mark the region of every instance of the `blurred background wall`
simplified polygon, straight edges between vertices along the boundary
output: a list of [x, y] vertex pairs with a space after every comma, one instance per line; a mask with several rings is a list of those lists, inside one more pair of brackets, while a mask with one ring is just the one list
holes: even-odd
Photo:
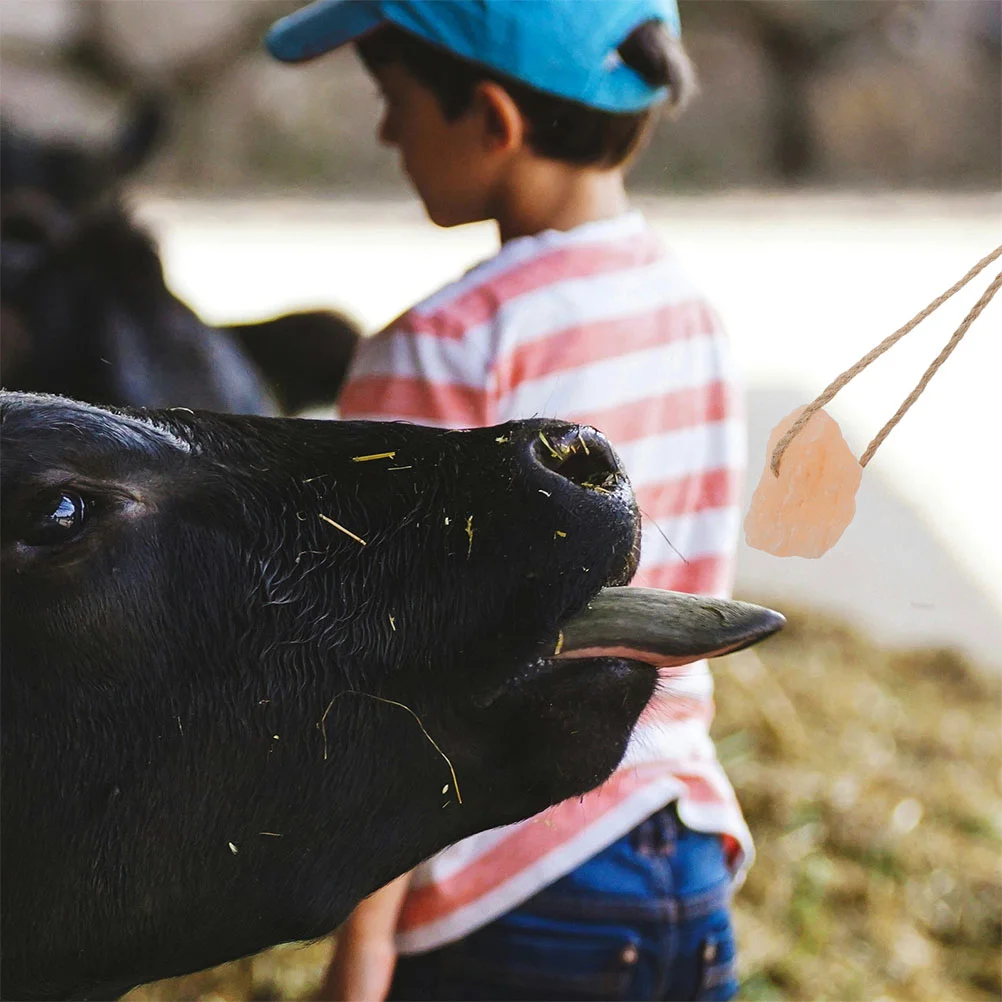
[[[634, 173], [635, 188], [653, 192], [749, 187], [828, 186], [875, 188], [998, 189], [1002, 177], [1000, 3], [989, 0], [680, 0], [685, 36], [704, 85], [698, 113], [662, 125]], [[99, 135], [110, 128], [126, 97], [138, 88], [159, 87], [171, 98], [174, 138], [147, 178], [158, 187], [210, 193], [268, 189], [330, 191], [350, 185], [353, 193], [402, 190], [394, 156], [378, 147], [372, 132], [378, 104], [374, 89], [354, 58], [322, 59], [303, 69], [277, 65], [261, 51], [260, 37], [272, 19], [298, 6], [289, 0], [1, 0], [3, 112], [52, 133]]]

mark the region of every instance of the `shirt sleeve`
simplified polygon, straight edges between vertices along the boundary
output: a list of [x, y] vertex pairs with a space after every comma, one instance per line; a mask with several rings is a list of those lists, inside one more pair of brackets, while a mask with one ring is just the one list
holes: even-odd
[[365, 420], [400, 420], [446, 428], [463, 428], [494, 424], [492, 353], [489, 346], [447, 316], [406, 314], [383, 331], [360, 343], [338, 406], [342, 419]]

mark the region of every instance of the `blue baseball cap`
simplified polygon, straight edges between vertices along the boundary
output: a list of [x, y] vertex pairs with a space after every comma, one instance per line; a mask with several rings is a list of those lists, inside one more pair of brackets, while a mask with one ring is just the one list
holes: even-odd
[[675, 38], [681, 34], [676, 0], [319, 0], [274, 23], [264, 40], [270, 54], [283, 61], [298, 62], [311, 59], [358, 39], [388, 23], [459, 56], [499, 72], [539, 90], [606, 111], [622, 113], [642, 111], [667, 96], [666, 88], [653, 87], [619, 59], [616, 49], [639, 24], [658, 19]]

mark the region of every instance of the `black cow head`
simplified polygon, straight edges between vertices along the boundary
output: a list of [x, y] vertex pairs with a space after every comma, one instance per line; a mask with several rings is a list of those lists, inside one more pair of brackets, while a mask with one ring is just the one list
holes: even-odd
[[179, 405], [248, 413], [272, 412], [265, 386], [232, 337], [208, 327], [167, 289], [156, 247], [145, 231], [132, 221], [119, 197], [122, 182], [147, 160], [163, 130], [163, 103], [151, 96], [138, 101], [125, 125], [108, 144], [91, 147], [70, 141], [42, 140], [5, 121], [0, 149], [0, 290], [2, 297], [2, 348], [0, 352], [0, 378], [6, 388], [67, 394], [80, 399], [113, 404], [155, 406]]
[[165, 282], [157, 248], [145, 230], [135, 222], [120, 196], [122, 183], [148, 159], [163, 131], [163, 102], [151, 97], [140, 100], [117, 135], [105, 146], [42, 139], [5, 122], [0, 147], [0, 333], [0, 382], [9, 389], [65, 394], [78, 399], [123, 406], [185, 406], [238, 413], [273, 414], [273, 397], [287, 411], [333, 402], [359, 337], [356, 324], [331, 310], [294, 314], [270, 321], [221, 329], [209, 327], [170, 291]]
[[81, 399], [122, 405], [189, 406], [243, 413], [270, 413], [272, 409], [261, 377], [230, 335], [208, 327], [167, 288], [155, 244], [117, 202], [101, 203], [90, 210], [68, 215], [43, 192], [25, 191], [7, 196], [0, 211], [0, 285], [3, 313], [0, 377], [7, 388], [69, 394]]
[[[626, 584], [637, 562], [638, 522], [631, 490], [606, 441], [595, 431], [552, 422], [524, 422], [463, 433], [396, 424], [311, 422], [172, 412], [112, 412], [55, 398], [8, 394], [2, 399], [2, 661], [3, 975], [6, 997], [107, 997], [133, 984], [206, 966], [277, 943], [328, 933], [360, 898], [447, 844], [479, 830], [515, 821], [598, 784], [614, 769], [656, 682], [656, 669], [629, 650], [640, 642], [611, 624], [590, 630], [586, 605], [606, 587]], [[646, 645], [668, 644], [682, 661], [746, 643], [778, 628], [776, 614], [719, 603], [700, 637], [681, 620], [662, 624]], [[556, 658], [562, 634], [582, 640]]]
[[43, 140], [24, 132], [5, 119], [0, 127], [0, 190], [5, 195], [20, 190], [43, 191], [64, 213], [82, 212], [117, 191], [123, 181], [148, 162], [164, 132], [166, 113], [163, 99], [151, 94], [137, 98], [120, 130], [105, 144], [84, 145], [68, 139]]

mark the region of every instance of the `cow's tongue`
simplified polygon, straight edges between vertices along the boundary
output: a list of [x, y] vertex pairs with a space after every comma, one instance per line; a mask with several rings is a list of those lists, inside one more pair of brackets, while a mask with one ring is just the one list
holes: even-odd
[[606, 587], [563, 627], [558, 657], [565, 658], [616, 657], [668, 667], [736, 651], [760, 641], [782, 628], [786, 621], [780, 613], [752, 604], [653, 589], [627, 587]]

